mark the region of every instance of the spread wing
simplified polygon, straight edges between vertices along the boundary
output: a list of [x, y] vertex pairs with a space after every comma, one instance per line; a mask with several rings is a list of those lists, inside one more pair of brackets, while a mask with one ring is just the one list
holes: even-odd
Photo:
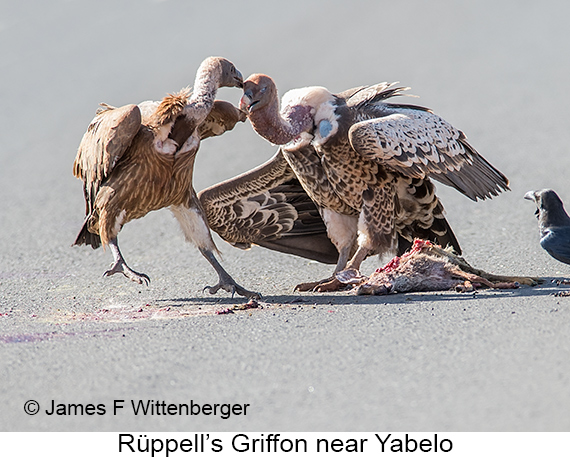
[[332, 264], [337, 263], [338, 253], [326, 234], [326, 228], [317, 208], [301, 186], [294, 173], [279, 150], [269, 161], [252, 170], [203, 190], [198, 195], [211, 229], [218, 233], [223, 239], [237, 247], [247, 249], [254, 244], [278, 251]]
[[90, 213], [97, 193], [103, 181], [107, 178], [134, 138], [141, 126], [141, 113], [137, 105], [126, 105], [118, 109], [102, 103], [102, 107], [90, 124], [80, 143], [73, 168], [74, 176], [83, 180], [86, 203], [86, 214]]
[[429, 176], [445, 184], [455, 188], [473, 200], [482, 199], [496, 195], [503, 190], [508, 190], [508, 179], [481, 156], [467, 141], [465, 135], [438, 116], [428, 110], [396, 105], [384, 105], [386, 111], [384, 116], [356, 123], [349, 129], [349, 137], [352, 147], [366, 158], [380, 162], [387, 167], [413, 178], [422, 178]]
[[201, 140], [214, 136], [218, 136], [229, 130], [232, 130], [238, 122], [245, 122], [246, 118], [247, 118], [246, 113], [240, 110], [229, 102], [219, 100], [215, 100], [212, 109], [204, 122], [199, 127], [199, 132]]

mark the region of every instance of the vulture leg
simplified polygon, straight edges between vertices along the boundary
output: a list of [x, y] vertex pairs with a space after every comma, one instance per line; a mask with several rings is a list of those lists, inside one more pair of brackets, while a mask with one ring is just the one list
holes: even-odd
[[197, 245], [199, 250], [217, 272], [219, 279], [218, 283], [214, 286], [206, 286], [203, 290], [208, 290], [211, 294], [215, 294], [220, 288], [232, 294], [232, 297], [236, 293], [247, 298], [261, 299], [260, 294], [246, 290], [235, 282], [231, 276], [227, 273], [214, 256], [214, 252], [219, 252], [216, 247], [213, 240], [202, 209], [198, 201], [195, 197], [191, 202], [191, 207], [182, 206], [171, 206], [171, 210], [178, 221], [184, 233], [186, 240]]
[[[351, 216], [342, 215], [323, 209], [323, 219], [327, 227], [328, 235], [339, 251], [339, 261], [332, 278], [318, 283], [312, 290], [319, 292], [331, 292], [341, 290], [347, 286], [336, 278], [336, 274], [344, 270], [354, 270], [358, 275], [361, 264], [370, 254], [384, 254], [394, 250], [397, 245], [397, 237], [394, 214], [396, 205], [394, 183], [387, 182], [380, 188], [369, 187], [362, 195], [362, 208], [358, 219]], [[355, 235], [358, 231], [358, 248], [347, 265], [346, 260], [353, 246]]]
[[297, 284], [295, 291], [304, 291], [327, 292], [337, 291], [346, 288], [346, 284], [342, 283], [336, 278], [336, 274], [345, 269], [348, 261], [353, 251], [357, 228], [357, 220], [354, 216], [343, 215], [324, 208], [322, 208], [321, 214], [327, 228], [327, 234], [339, 252], [339, 257], [333, 275], [320, 281]]
[[346, 284], [342, 283], [336, 278], [336, 274], [345, 269], [347, 263], [352, 249], [352, 244], [346, 245], [339, 249], [339, 258], [332, 276], [318, 281], [297, 284], [294, 290], [303, 292], [307, 291], [324, 292], [337, 291], [346, 287]]
[[109, 241], [109, 246], [113, 255], [114, 261], [109, 270], [105, 271], [104, 276], [110, 276], [117, 273], [121, 273], [129, 279], [140, 284], [144, 284], [148, 286], [150, 282], [150, 278], [145, 274], [136, 272], [127, 265], [119, 249], [117, 236]]
[[208, 290], [210, 294], [215, 294], [220, 288], [232, 294], [232, 299], [236, 292], [240, 295], [250, 299], [261, 299], [261, 295], [259, 293], [248, 291], [235, 282], [231, 276], [224, 270], [215, 257], [212, 250], [201, 248], [199, 249], [203, 256], [207, 259], [218, 274], [219, 280], [215, 286], [206, 286], [203, 290]]
[[336, 276], [340, 271], [353, 270], [350, 266], [354, 264], [356, 258], [360, 259], [358, 265], [367, 257], [369, 251], [366, 249], [359, 248], [351, 261], [349, 266], [347, 267], [347, 263], [352, 247], [353, 246], [349, 245], [340, 250], [339, 261], [331, 278], [323, 280], [313, 288], [314, 291], [319, 292], [333, 292], [343, 290], [347, 288], [347, 284], [340, 281]]
[[359, 270], [362, 263], [369, 255], [376, 254], [381, 255], [394, 250], [397, 245], [397, 236], [395, 226], [394, 209], [396, 204], [394, 196], [395, 192], [393, 182], [388, 182], [380, 188], [369, 187], [363, 194], [362, 208], [358, 221], [358, 248], [348, 264], [336, 269], [334, 279], [330, 282], [319, 285], [315, 290], [320, 291], [334, 291], [339, 290], [345, 285], [337, 279], [336, 274], [342, 271], [349, 271], [353, 274], [360, 275]]
[[359, 246], [359, 247], [356, 253], [350, 261], [346, 269], [349, 270], [359, 270], [361, 264], [368, 256], [371, 251], [370, 249], [364, 246]]

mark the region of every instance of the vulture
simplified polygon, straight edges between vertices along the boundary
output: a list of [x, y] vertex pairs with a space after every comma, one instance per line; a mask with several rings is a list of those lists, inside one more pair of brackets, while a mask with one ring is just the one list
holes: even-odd
[[118, 245], [118, 234], [123, 225], [152, 211], [168, 207], [178, 221], [187, 240], [194, 243], [219, 275], [219, 283], [206, 289], [215, 294], [220, 288], [250, 298], [260, 296], [239, 286], [217, 261], [214, 253], [219, 253], [213, 241], [203, 209], [192, 185], [194, 163], [201, 139], [220, 134], [233, 128], [237, 122], [246, 120], [244, 114], [230, 103], [214, 100], [219, 87], [242, 87], [243, 79], [241, 74], [229, 60], [219, 57], [209, 57], [202, 62], [197, 72], [193, 91], [187, 88], [175, 94], [170, 94], [159, 102], [146, 101], [138, 105], [131, 104], [117, 108], [104, 104], [90, 124], [80, 143], [73, 168], [74, 175], [82, 180], [86, 207], [86, 219], [73, 245], [109, 246], [115, 261], [103, 276], [119, 273], [140, 284], [148, 284], [150, 280], [146, 274], [136, 272], [127, 265]]
[[570, 264], [570, 218], [564, 208], [562, 201], [555, 191], [549, 189], [545, 189], [540, 191], [530, 191], [525, 194], [524, 198], [528, 200], [534, 201], [537, 206], [536, 215], [539, 221], [540, 239], [541, 247], [549, 253], [555, 259], [566, 264]]
[[283, 96], [280, 109], [276, 85], [268, 75], [254, 74], [245, 81], [239, 109], [247, 110], [250, 121], [255, 131], [273, 144], [281, 145], [282, 154], [304, 189], [318, 207], [329, 237], [340, 254], [333, 276], [325, 280], [300, 286], [300, 290], [337, 290], [341, 285], [335, 275], [346, 269], [359, 270], [362, 261], [369, 255], [402, 253], [411, 246], [414, 238], [430, 240], [442, 246], [450, 246], [460, 255], [460, 246], [444, 215], [443, 206], [436, 195], [432, 178], [456, 189], [474, 201], [491, 197], [508, 188], [508, 179], [481, 156], [467, 141], [465, 135], [428, 109], [417, 105], [386, 103], [387, 99], [402, 94], [408, 88], [386, 83], [359, 87], [335, 95], [323, 87], [309, 87], [291, 90]]

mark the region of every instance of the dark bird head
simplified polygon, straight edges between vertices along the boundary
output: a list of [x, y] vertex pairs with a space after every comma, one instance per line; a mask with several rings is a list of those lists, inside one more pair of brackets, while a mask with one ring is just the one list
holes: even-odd
[[275, 84], [271, 77], [261, 74], [253, 74], [244, 81], [243, 87], [244, 93], [239, 104], [240, 109], [245, 110], [249, 113], [251, 113], [262, 108], [272, 102], [278, 101], [277, 94], [277, 89]]
[[570, 219], [565, 210], [562, 201], [556, 193], [551, 188], [538, 191], [530, 191], [525, 194], [524, 198], [528, 200], [534, 201], [537, 207], [536, 213], [541, 229], [557, 226], [570, 226]]
[[218, 57], [222, 72], [220, 83], [220, 87], [234, 87], [243, 88], [243, 78], [241, 72], [235, 67], [233, 63], [228, 60], [224, 58], [219, 58]]

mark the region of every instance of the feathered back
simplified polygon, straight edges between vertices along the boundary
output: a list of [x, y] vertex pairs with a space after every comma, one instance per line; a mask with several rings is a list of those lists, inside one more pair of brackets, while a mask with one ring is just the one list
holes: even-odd
[[190, 87], [186, 87], [179, 92], [165, 96], [162, 100], [149, 120], [149, 126], [155, 127], [159, 127], [174, 121], [186, 106], [190, 98], [192, 92]]

